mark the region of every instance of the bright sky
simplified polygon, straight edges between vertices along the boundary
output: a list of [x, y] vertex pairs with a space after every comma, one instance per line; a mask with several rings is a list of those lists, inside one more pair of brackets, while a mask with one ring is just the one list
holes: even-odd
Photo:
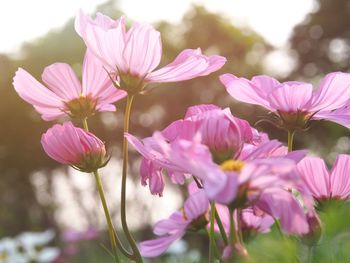
[[[204, 5], [210, 10], [222, 13], [227, 17], [236, 23], [244, 25], [249, 25], [259, 33], [263, 35], [268, 41], [277, 46], [281, 46], [285, 44], [294, 25], [303, 20], [304, 16], [315, 7], [314, 0], [179, 0], [175, 1], [171, 0], [119, 0], [120, 6], [127, 16], [132, 19], [151, 23], [163, 19], [173, 22], [179, 22], [186, 11], [192, 3], [199, 3]], [[1, 35], [0, 48], [0, 52], [14, 52], [23, 41], [29, 41], [44, 34], [51, 29], [62, 26], [67, 20], [75, 15], [76, 11], [80, 8], [87, 12], [92, 12], [96, 6], [106, 1], [103, 0], [62, 0], [58, 1], [46, 0], [0, 0], [0, 7], [1, 12], [0, 21], [0, 29]]]

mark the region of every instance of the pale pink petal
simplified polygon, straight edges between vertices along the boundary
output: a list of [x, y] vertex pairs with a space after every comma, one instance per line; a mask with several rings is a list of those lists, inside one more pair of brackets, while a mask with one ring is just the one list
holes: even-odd
[[202, 105], [197, 105], [189, 107], [186, 111], [186, 113], [184, 119], [189, 119], [187, 118], [195, 117], [199, 115], [204, 112], [214, 110], [220, 110], [220, 107], [217, 106], [212, 104], [200, 104]]
[[268, 98], [271, 107], [277, 110], [284, 112], [293, 112], [304, 111], [308, 112], [310, 109], [310, 101], [312, 97], [312, 86], [311, 84], [296, 82], [285, 82], [278, 87], [273, 91], [270, 94]]
[[[221, 63], [216, 64], [219, 61], [216, 59], [212, 61], [207, 57], [201, 54], [200, 50], [187, 49], [181, 52], [174, 61], [166, 66], [151, 73], [145, 78], [149, 82], [172, 82], [186, 80], [201, 76], [207, 75], [221, 67]], [[212, 65], [211, 63], [216, 63]]]
[[184, 215], [180, 212], [175, 212], [167, 219], [161, 220], [157, 222], [154, 226], [153, 230], [154, 234], [158, 235], [159, 236], [167, 234], [171, 234], [175, 233], [179, 231], [184, 231], [189, 223], [191, 223], [189, 221], [184, 219]]
[[175, 234], [163, 237], [153, 240], [149, 240], [141, 242], [138, 247], [139, 247], [140, 252], [143, 257], [156, 257], [164, 253], [172, 243], [179, 239], [185, 234], [183, 231], [180, 231], [176, 233]]
[[240, 176], [239, 174], [234, 172], [229, 172], [231, 173], [226, 173], [227, 179], [226, 178], [226, 183], [219, 193], [218, 193], [214, 196], [214, 200], [219, 203], [224, 204], [228, 204], [232, 202], [235, 198], [237, 194], [238, 186], [238, 177]]
[[325, 163], [321, 158], [315, 157], [306, 157], [297, 164], [297, 170], [301, 177], [307, 188], [312, 194], [315, 198], [319, 198], [328, 197], [330, 194], [330, 179], [328, 170]]
[[337, 123], [347, 128], [350, 128], [350, 106], [348, 105], [347, 105], [343, 107], [335, 110], [333, 111], [325, 111], [317, 112], [312, 118], [312, 119], [319, 120], [325, 120]]
[[16, 91], [22, 99], [33, 105], [39, 113], [41, 113], [43, 118], [51, 120], [63, 115], [62, 109], [65, 107], [60, 97], [48, 89], [39, 82], [26, 71], [23, 69], [19, 68], [13, 80], [13, 84]]
[[344, 105], [350, 98], [350, 74], [346, 73], [338, 72], [334, 72], [327, 75], [323, 78], [317, 91], [314, 93], [312, 103], [312, 109], [314, 112], [321, 111], [333, 110], [338, 108]]
[[350, 155], [340, 154], [337, 158], [333, 166], [330, 177], [330, 191], [331, 189], [330, 197], [335, 198], [348, 199], [350, 196]]
[[160, 36], [159, 32], [149, 25], [145, 25], [137, 23], [134, 23], [130, 30], [127, 32], [126, 37], [125, 50], [124, 48], [123, 56], [125, 61], [128, 65], [131, 75], [135, 75], [140, 77], [144, 77], [148, 73], [152, 71], [159, 65], [162, 53], [162, 48]]
[[244, 78], [239, 78], [231, 74], [224, 74], [219, 77], [221, 82], [225, 87], [229, 94], [235, 99], [242, 102], [249, 103], [262, 106], [270, 110], [274, 110], [270, 106], [267, 100], [267, 96], [271, 88], [268, 86], [260, 86], [260, 82], [255, 83]]
[[262, 210], [270, 215], [275, 218], [280, 220], [283, 231], [289, 234], [298, 234], [298, 235], [307, 233], [309, 231], [309, 227], [307, 222], [305, 213], [300, 205], [295, 199], [291, 193], [282, 189], [274, 188], [276, 189], [270, 188], [262, 193], [256, 205]]
[[78, 98], [82, 94], [82, 90], [81, 85], [76, 75], [73, 70], [68, 64], [64, 63], [55, 63], [45, 68], [42, 75], [42, 79], [46, 84], [49, 88], [51, 90], [66, 102]]
[[195, 219], [202, 215], [203, 215], [208, 211], [209, 207], [209, 201], [207, 196], [204, 190], [200, 190], [195, 193], [189, 196], [189, 198], [185, 201], [184, 206], [184, 210], [186, 215], [190, 221]]
[[106, 30], [96, 25], [89, 23], [86, 25], [84, 34], [81, 35], [84, 40], [86, 45], [91, 52], [99, 58], [107, 70], [118, 73], [118, 71], [127, 71], [127, 66], [123, 58], [122, 53], [126, 44], [124, 39], [125, 35], [124, 26], [124, 18], [120, 18], [117, 27]]
[[113, 105], [107, 105], [117, 101], [123, 98], [127, 95], [125, 91], [115, 88], [112, 83], [103, 65], [91, 52], [87, 50], [85, 56], [83, 64], [82, 73], [82, 94], [86, 96], [90, 94], [94, 98], [98, 100], [97, 108], [106, 110], [111, 111], [115, 110], [115, 106], [111, 107]]

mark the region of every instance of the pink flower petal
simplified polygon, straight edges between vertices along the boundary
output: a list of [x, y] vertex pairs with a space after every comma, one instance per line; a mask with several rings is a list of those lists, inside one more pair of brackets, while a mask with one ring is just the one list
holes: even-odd
[[176, 233], [175, 234], [163, 237], [153, 240], [149, 240], [139, 243], [139, 248], [140, 252], [143, 257], [156, 257], [164, 253], [172, 243], [179, 239], [184, 235], [184, 231], [180, 231]]
[[331, 197], [336, 198], [340, 198], [344, 200], [348, 199], [350, 196], [350, 179], [349, 175], [350, 167], [350, 156], [348, 155], [342, 154], [337, 157], [337, 158], [333, 166], [330, 177], [330, 181]]
[[45, 68], [42, 75], [42, 79], [52, 91], [65, 101], [73, 100], [77, 98], [81, 95], [82, 91], [81, 85], [76, 75], [73, 70], [68, 64], [64, 63], [55, 63]]
[[268, 100], [271, 107], [277, 110], [284, 112], [293, 112], [304, 111], [309, 112], [310, 108], [310, 102], [312, 95], [312, 85], [310, 84], [298, 82], [285, 82], [278, 87], [270, 93]]
[[328, 197], [330, 194], [330, 179], [328, 170], [325, 163], [321, 158], [315, 157], [306, 157], [297, 164], [297, 170], [301, 177], [307, 188], [312, 194], [314, 197], [319, 198]]
[[136, 76], [143, 77], [148, 73], [152, 71], [159, 65], [162, 53], [162, 48], [161, 44], [160, 33], [154, 29], [150, 26], [137, 23], [134, 23], [130, 30], [126, 33], [126, 41], [125, 48], [123, 54], [125, 60], [128, 65], [131, 74]]
[[346, 73], [338, 72], [334, 72], [327, 75], [323, 78], [317, 91], [314, 93], [312, 103], [312, 111], [316, 112], [321, 111], [333, 110], [338, 108], [344, 105], [350, 98], [350, 74]]

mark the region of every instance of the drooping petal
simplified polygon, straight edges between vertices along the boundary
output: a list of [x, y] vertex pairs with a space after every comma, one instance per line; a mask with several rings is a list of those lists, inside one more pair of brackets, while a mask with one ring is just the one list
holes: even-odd
[[330, 179], [328, 170], [325, 163], [321, 158], [315, 157], [308, 157], [300, 161], [297, 166], [297, 170], [301, 177], [307, 188], [312, 194], [315, 198], [319, 198], [328, 197], [330, 194]]
[[76, 75], [73, 70], [68, 64], [64, 63], [55, 63], [45, 68], [42, 75], [42, 79], [46, 84], [49, 88], [51, 90], [66, 102], [78, 98], [82, 94], [82, 90], [81, 85]]
[[156, 82], [173, 82], [191, 79], [197, 77], [207, 75], [212, 72], [221, 68], [224, 64], [226, 60], [225, 58], [220, 59], [211, 59], [201, 54], [200, 50], [186, 49], [177, 56], [174, 61], [166, 66], [151, 73], [146, 77], [146, 81], [151, 83]]
[[317, 112], [312, 118], [312, 119], [319, 120], [325, 120], [337, 123], [347, 128], [350, 128], [350, 105], [346, 105], [342, 107], [333, 111], [325, 111]]
[[126, 41], [125, 48], [123, 54], [124, 60], [127, 64], [131, 75], [135, 75], [142, 78], [148, 73], [152, 71], [159, 65], [162, 53], [162, 49], [161, 42], [160, 33], [153, 28], [149, 25], [144, 24], [134, 23], [130, 30], [126, 33]]
[[189, 221], [184, 219], [184, 215], [180, 212], [175, 212], [167, 219], [161, 220], [157, 222], [154, 226], [153, 230], [154, 234], [160, 236], [168, 234], [173, 234], [179, 231], [184, 231], [189, 223], [191, 222]]
[[140, 243], [138, 245], [140, 252], [143, 257], [156, 257], [164, 253], [172, 243], [179, 239], [184, 235], [184, 231], [180, 231], [172, 235], [162, 237], [157, 239], [144, 241]]
[[312, 90], [312, 85], [307, 83], [295, 82], [285, 82], [271, 92], [268, 98], [270, 105], [273, 109], [278, 110], [284, 112], [288, 112], [309, 111], [311, 106]]
[[234, 172], [231, 172], [226, 174], [227, 178], [226, 183], [219, 193], [215, 195], [214, 200], [219, 203], [222, 204], [228, 204], [234, 200], [236, 196], [239, 184], [238, 185], [238, 180], [239, 174], [238, 174]]
[[273, 217], [280, 220], [283, 231], [289, 234], [304, 234], [309, 231], [309, 227], [307, 221], [306, 216], [302, 208], [290, 192], [277, 188], [270, 188], [262, 193], [256, 205], [262, 210]]
[[330, 177], [330, 185], [331, 193], [330, 193], [332, 198], [339, 198], [344, 200], [349, 199], [350, 195], [350, 178], [349, 174], [350, 168], [350, 155], [340, 154], [337, 158], [333, 166]]
[[341, 72], [334, 72], [329, 74], [328, 74], [323, 78], [317, 91], [314, 93], [312, 103], [312, 111], [316, 112], [319, 111], [327, 111], [336, 109], [344, 105], [350, 98], [350, 74]]
[[200, 190], [189, 196], [189, 197], [185, 202], [184, 206], [184, 210], [186, 215], [190, 221], [197, 218], [202, 215], [203, 215], [208, 211], [209, 207], [209, 201], [207, 196], [204, 190]]
[[20, 67], [17, 71], [13, 80], [13, 84], [16, 91], [22, 99], [23, 99], [34, 106], [36, 110], [40, 113], [45, 120], [50, 120], [55, 119], [63, 115], [62, 109], [64, 108], [64, 104], [59, 96], [44, 86], [28, 73], [28, 72], [21, 68]]
[[272, 88], [268, 86], [260, 86], [262, 82], [258, 81], [256, 82], [250, 81], [244, 78], [239, 78], [231, 74], [224, 74], [219, 77], [221, 82], [225, 87], [229, 94], [235, 99], [242, 102], [249, 103], [262, 106], [270, 110], [274, 110], [270, 106], [267, 100], [267, 96]]

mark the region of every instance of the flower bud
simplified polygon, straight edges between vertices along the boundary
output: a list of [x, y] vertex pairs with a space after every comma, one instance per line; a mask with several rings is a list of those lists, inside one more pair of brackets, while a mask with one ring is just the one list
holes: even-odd
[[67, 164], [80, 171], [90, 173], [106, 165], [108, 161], [104, 144], [101, 140], [91, 133], [79, 128], [74, 127], [70, 121], [61, 125], [55, 125], [44, 134], [42, 136], [41, 142], [45, 152], [53, 159], [63, 164]]

